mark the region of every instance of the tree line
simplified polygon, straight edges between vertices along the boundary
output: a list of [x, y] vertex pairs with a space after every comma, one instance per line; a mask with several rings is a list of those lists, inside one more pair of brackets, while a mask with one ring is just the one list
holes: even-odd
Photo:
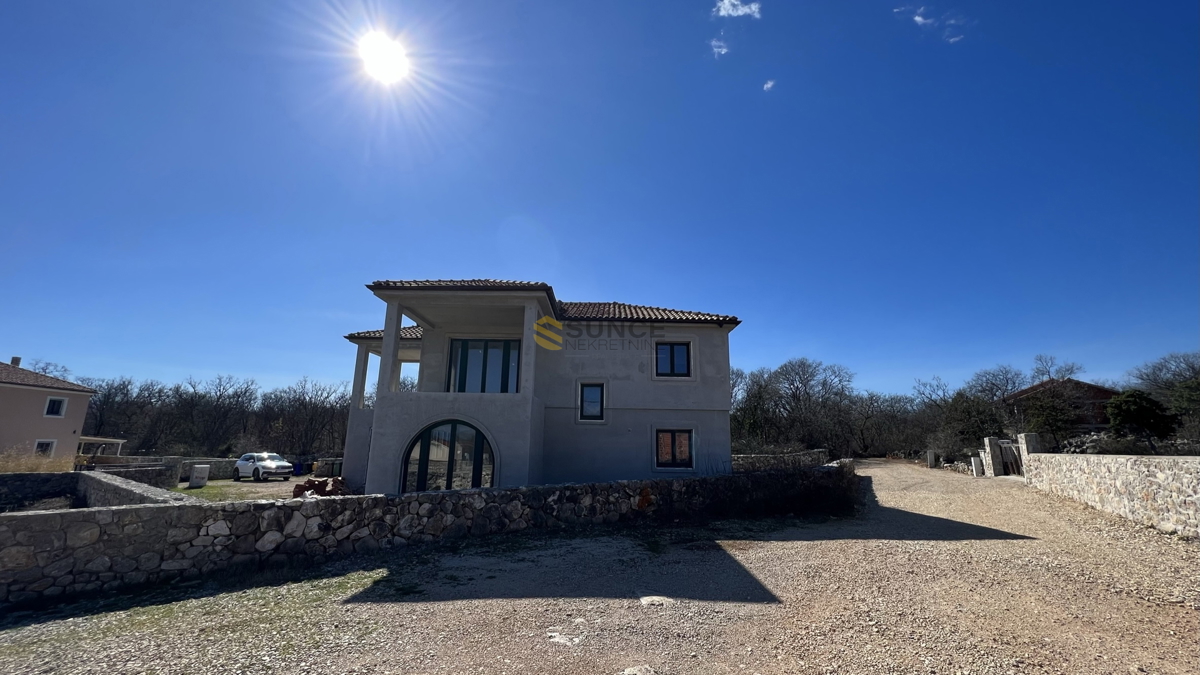
[[[803, 358], [793, 359], [773, 369], [732, 370], [731, 430], [734, 452], [751, 453], [823, 448], [838, 456], [920, 456], [930, 449], [949, 459], [978, 448], [983, 438], [1030, 432], [1045, 434], [1052, 447], [1066, 447], [1080, 432], [1077, 421], [1095, 407], [1088, 390], [1073, 379], [1084, 371], [1081, 365], [1039, 354], [1027, 371], [1006, 364], [978, 371], [962, 385], [954, 388], [938, 377], [917, 381], [910, 394], [890, 394], [856, 389], [853, 372], [842, 366]], [[79, 378], [75, 381], [97, 390], [90, 402], [82, 435], [127, 439], [124, 454], [226, 457], [253, 451], [274, 452], [299, 461], [342, 455], [350, 404], [350, 392], [346, 383], [328, 384], [302, 378], [294, 385], [263, 391], [254, 380], [222, 375], [206, 380], [189, 379], [175, 384], [128, 378]], [[1200, 448], [1200, 352], [1170, 354], [1129, 371], [1125, 381], [1097, 383], [1122, 392], [1103, 407], [1116, 436], [1140, 439], [1151, 452], [1161, 451], [1155, 441], [1181, 442], [1194, 455]], [[57, 364], [34, 360], [29, 369], [70, 380], [70, 371]], [[1013, 395], [1037, 383], [1050, 384], [1016, 401]], [[415, 382], [405, 377], [400, 389], [415, 390]], [[375, 392], [367, 392], [366, 405], [371, 406]]]
[[[1028, 371], [1007, 364], [978, 371], [960, 387], [952, 387], [940, 378], [917, 380], [911, 394], [887, 394], [856, 389], [853, 373], [843, 366], [802, 358], [791, 360], [775, 368], [732, 371], [731, 431], [735, 454], [823, 448], [838, 456], [921, 456], [929, 449], [946, 458], [959, 458], [979, 447], [986, 436], [1004, 437], [1026, 432], [1044, 434], [1051, 449], [1068, 449], [1073, 438], [1084, 432], [1079, 422], [1101, 411], [1114, 438], [1139, 438], [1150, 452], [1166, 451], [1157, 441], [1171, 439], [1194, 454], [1200, 441], [1200, 352], [1170, 354], [1131, 370], [1124, 382], [1094, 383], [1121, 392], [1109, 401], [1097, 403], [1094, 387], [1074, 379], [1084, 371], [1081, 365], [1039, 354]], [[1038, 383], [1036, 391], [1013, 396]]]
[[97, 391], [90, 400], [83, 435], [127, 439], [122, 454], [227, 457], [255, 451], [273, 452], [301, 461], [342, 454], [351, 395], [345, 383], [327, 384], [303, 378], [294, 385], [263, 391], [254, 380], [221, 375], [205, 380], [192, 379], [169, 385], [152, 379], [137, 381], [127, 377], [109, 378], [80, 378], [78, 382]]

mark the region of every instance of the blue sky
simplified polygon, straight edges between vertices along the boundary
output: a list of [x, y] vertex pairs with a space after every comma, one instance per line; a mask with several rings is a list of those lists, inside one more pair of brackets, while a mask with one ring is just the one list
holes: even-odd
[[[349, 380], [355, 356], [343, 333], [381, 326], [384, 306], [362, 286], [377, 278], [510, 278], [548, 281], [563, 300], [611, 300], [739, 315], [730, 350], [734, 365], [749, 369], [803, 356], [848, 366], [862, 387], [905, 393], [916, 379], [941, 375], [953, 383], [997, 362], [1027, 367], [1038, 352], [1084, 363], [1091, 378], [1118, 378], [1131, 366], [1200, 344], [1200, 91], [1197, 5], [1180, 1], [1139, 10], [1126, 3], [963, 2], [938, 5], [763, 0], [741, 16], [720, 16], [711, 0], [682, 2], [429, 2], [415, 3], [77, 2], [0, 4], [0, 352], [64, 363], [78, 375], [151, 377], [167, 381], [229, 373], [275, 387], [298, 379]], [[357, 38], [373, 28], [398, 36], [409, 51], [414, 75], [390, 89], [366, 78], [354, 48]]]

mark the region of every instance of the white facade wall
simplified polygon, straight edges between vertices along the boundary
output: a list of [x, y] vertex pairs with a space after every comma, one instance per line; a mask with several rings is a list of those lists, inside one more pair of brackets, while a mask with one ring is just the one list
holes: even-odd
[[[546, 310], [537, 300], [515, 297], [499, 310], [489, 304], [490, 323], [476, 323], [468, 305], [459, 320], [441, 321], [422, 332], [417, 392], [387, 391], [385, 365], [380, 368], [380, 386], [374, 409], [352, 409], [343, 473], [350, 488], [371, 493], [397, 494], [406, 451], [426, 427], [452, 419], [469, 423], [484, 433], [493, 448], [497, 487], [723, 474], [731, 472], [729, 416], [730, 396], [728, 335], [734, 324], [634, 324], [626, 322], [564, 322], [562, 350], [548, 350], [535, 344], [533, 324]], [[519, 388], [517, 393], [451, 393], [446, 391], [451, 339], [522, 339]], [[693, 433], [693, 468], [657, 468], [655, 461], [655, 429], [690, 429]], [[691, 376], [684, 378], [655, 377], [655, 344], [665, 341], [690, 343]], [[605, 420], [579, 420], [579, 388], [584, 382], [605, 384]]]

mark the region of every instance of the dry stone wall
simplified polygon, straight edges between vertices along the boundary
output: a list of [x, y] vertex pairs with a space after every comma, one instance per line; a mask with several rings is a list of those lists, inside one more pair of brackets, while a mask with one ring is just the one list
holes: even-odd
[[1093, 455], [1031, 453], [1023, 454], [1027, 484], [1045, 491], [1077, 500], [1095, 508], [1168, 532], [1190, 537], [1200, 537], [1200, 457]]
[[186, 481], [191, 477], [192, 465], [206, 465], [210, 466], [209, 475], [209, 480], [233, 479], [234, 470], [237, 460], [236, 458], [228, 459], [206, 458], [187, 458], [182, 461], [178, 481]]
[[200, 501], [191, 497], [127, 479], [110, 472], [90, 471], [84, 472], [40, 473], [20, 473], [0, 474], [0, 512], [21, 508], [25, 505], [49, 499], [67, 498], [67, 508], [104, 507], [137, 504], [165, 504], [195, 502]]
[[269, 566], [324, 561], [331, 557], [464, 537], [477, 537], [525, 530], [648, 520], [843, 512], [852, 509], [857, 481], [851, 465], [816, 467], [788, 473], [760, 473], [685, 479], [416, 493], [393, 497], [379, 495], [176, 505], [126, 506], [65, 511], [0, 514], [0, 608], [17, 603], [51, 600], [83, 592], [108, 591], [138, 585]]
[[807, 467], [823, 465], [829, 462], [829, 454], [827, 450], [812, 450], [789, 453], [769, 454], [732, 454], [732, 468], [735, 473], [770, 471], [787, 471]]
[[95, 468], [95, 473], [102, 473], [115, 476], [161, 489], [170, 489], [176, 487], [179, 482], [179, 467], [175, 465], [157, 465], [148, 467], [135, 465], [124, 466], [116, 465]]
[[205, 503], [201, 500], [140, 482], [133, 481], [108, 472], [92, 471], [73, 473], [77, 478], [76, 493], [79, 499], [78, 506], [92, 508], [101, 507], [135, 505]]
[[70, 497], [74, 500], [78, 476], [73, 472], [63, 472], [61, 473], [10, 473], [0, 474], [0, 512], [24, 508], [28, 505], [45, 500], [63, 497]]

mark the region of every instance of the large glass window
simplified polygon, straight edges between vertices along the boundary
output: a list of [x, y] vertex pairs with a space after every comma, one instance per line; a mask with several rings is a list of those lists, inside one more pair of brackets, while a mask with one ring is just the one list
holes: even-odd
[[664, 377], [690, 377], [690, 343], [657, 343], [656, 348], [656, 375]]
[[520, 347], [520, 340], [456, 340], [451, 341], [447, 391], [473, 393], [515, 393], [517, 389]]
[[492, 486], [494, 474], [494, 459], [491, 447], [484, 435], [471, 425], [460, 421], [446, 421], [434, 425], [424, 430], [413, 442], [406, 453], [404, 469], [401, 478], [401, 492], [488, 487]]
[[693, 468], [692, 441], [692, 430], [656, 430], [656, 466], [660, 468]]
[[604, 403], [603, 398], [604, 384], [582, 384], [580, 391], [580, 419], [598, 421], [604, 419]]

